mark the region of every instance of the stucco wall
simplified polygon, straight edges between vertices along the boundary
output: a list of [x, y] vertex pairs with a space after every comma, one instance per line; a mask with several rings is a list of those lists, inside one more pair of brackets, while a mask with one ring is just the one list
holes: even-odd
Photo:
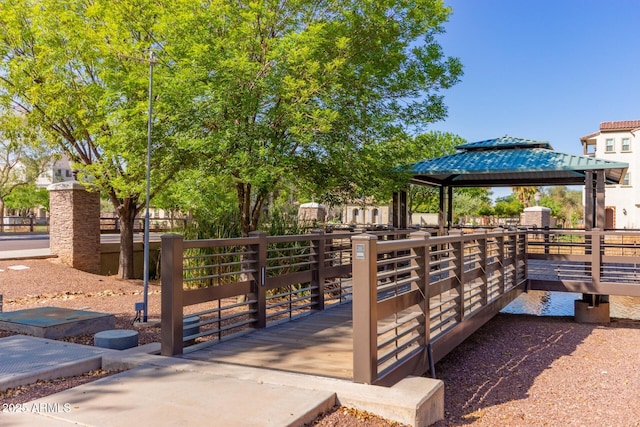
[[[605, 189], [605, 205], [615, 209], [615, 228], [640, 228], [640, 136], [628, 131], [619, 132], [602, 132], [597, 137], [595, 156], [601, 159], [625, 162], [629, 164], [629, 185], [607, 185]], [[630, 144], [630, 150], [622, 150], [622, 138], [629, 138]], [[607, 150], [607, 139], [613, 139], [613, 150]]]

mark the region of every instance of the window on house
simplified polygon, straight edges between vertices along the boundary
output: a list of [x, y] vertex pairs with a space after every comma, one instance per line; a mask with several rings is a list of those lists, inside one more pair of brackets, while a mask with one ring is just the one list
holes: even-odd
[[357, 223], [358, 219], [359, 211], [358, 209], [353, 209], [352, 214], [352, 222]]
[[71, 176], [71, 171], [67, 169], [66, 171], [65, 169], [65, 176], [68, 178], [72, 177]]
[[627, 172], [624, 177], [622, 183], [623, 186], [629, 186], [630, 184], [630, 174], [631, 173]]
[[614, 140], [613, 138], [607, 138], [605, 142], [605, 151], [608, 152], [613, 152], [615, 151]]
[[630, 138], [622, 138], [621, 146], [621, 150], [624, 152], [628, 152], [631, 151], [630, 144]]

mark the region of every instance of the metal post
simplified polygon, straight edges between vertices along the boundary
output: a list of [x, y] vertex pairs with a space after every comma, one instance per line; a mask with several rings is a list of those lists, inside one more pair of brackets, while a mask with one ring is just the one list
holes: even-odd
[[184, 244], [182, 235], [163, 235], [161, 239], [161, 261], [162, 265], [161, 292], [161, 355], [166, 356], [178, 355], [183, 353], [183, 319], [184, 315], [183, 304], [183, 262]]
[[266, 274], [267, 260], [267, 253], [268, 245], [266, 232], [258, 231], [249, 232], [249, 237], [255, 239], [255, 243], [251, 244], [253, 255], [247, 255], [247, 261], [252, 261], [255, 263], [253, 267], [248, 263], [242, 263], [242, 270], [245, 271], [253, 269], [253, 272], [249, 273], [250, 280], [253, 282], [252, 289], [256, 303], [252, 304], [252, 311], [254, 311], [254, 317], [256, 321], [255, 328], [265, 328], [267, 325], [266, 310], [266, 304], [267, 278]]
[[149, 78], [148, 101], [148, 132], [147, 145], [146, 168], [146, 192], [145, 207], [144, 230], [144, 240], [143, 247], [144, 255], [143, 278], [143, 287], [144, 291], [143, 300], [144, 307], [143, 314], [143, 322], [148, 322], [148, 297], [149, 275], [149, 230], [150, 226], [149, 222], [150, 202], [150, 182], [151, 160], [151, 144], [152, 122], [152, 116], [153, 112], [152, 107], [153, 75], [153, 68], [156, 62], [155, 54], [151, 50], [149, 60]]
[[373, 384], [378, 375], [377, 366], [378, 357], [377, 350], [377, 235], [362, 234], [352, 237], [353, 282], [353, 380], [358, 383]]
[[325, 231], [321, 229], [311, 231], [314, 234], [318, 236], [312, 240], [312, 256], [314, 261], [313, 270], [313, 279], [314, 284], [317, 288], [317, 296], [312, 298], [315, 310], [324, 310], [325, 306], [325, 290], [324, 286], [325, 276], [325, 246], [326, 242], [325, 237]]

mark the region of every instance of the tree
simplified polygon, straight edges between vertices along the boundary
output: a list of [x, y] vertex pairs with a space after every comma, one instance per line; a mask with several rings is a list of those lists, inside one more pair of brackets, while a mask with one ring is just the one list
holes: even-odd
[[[162, 18], [171, 14], [160, 3], [143, 0], [130, 1], [36, 0], [1, 0], [0, 8], [0, 95], [3, 105], [25, 115], [33, 127], [44, 129], [48, 134], [48, 139], [68, 155], [79, 172], [79, 180], [94, 191], [102, 191], [109, 199], [120, 220], [121, 231], [120, 275], [124, 278], [133, 278], [133, 223], [136, 215], [144, 206], [145, 161], [147, 128], [147, 105], [148, 67], [144, 61], [151, 47], [163, 50], [157, 28], [162, 26]], [[170, 142], [174, 134], [163, 97], [155, 99], [156, 119], [154, 123], [153, 170], [153, 189], [160, 187], [170, 178], [177, 162], [174, 156], [176, 145]], [[158, 66], [160, 87], [171, 78], [162, 78], [171, 74], [169, 68]]]
[[563, 186], [553, 186], [543, 193], [540, 204], [551, 209], [551, 215], [556, 216], [559, 222], [566, 226], [567, 222], [570, 227], [575, 227], [584, 216], [584, 209], [582, 201], [582, 192], [579, 190], [570, 190]]
[[31, 210], [36, 207], [42, 207], [48, 210], [49, 208], [49, 192], [44, 188], [39, 188], [33, 184], [17, 187], [11, 194], [6, 197], [6, 207], [10, 209], [18, 210], [21, 216], [25, 216], [29, 214], [36, 214]]
[[491, 206], [490, 191], [486, 188], [472, 187], [470, 188], [458, 188], [454, 189], [454, 222], [484, 215], [491, 210]]
[[518, 200], [512, 193], [511, 195], [497, 199], [494, 209], [495, 214], [499, 217], [503, 218], [516, 217], [520, 215], [523, 211], [524, 207], [523, 203]]
[[31, 129], [27, 126], [25, 117], [0, 107], [0, 228], [2, 228], [4, 221], [5, 203], [14, 193], [22, 188], [35, 184], [36, 179], [44, 170], [46, 165], [52, 158], [52, 154], [46, 147], [41, 135], [37, 130]]
[[513, 196], [526, 208], [531, 206], [531, 200], [534, 195], [540, 191], [540, 187], [530, 186], [525, 187], [511, 187]]
[[304, 192], [323, 196], [327, 201], [374, 194], [388, 183], [408, 129], [422, 126], [445, 117], [446, 111], [439, 91], [454, 85], [462, 73], [458, 59], [445, 57], [435, 39], [450, 11], [440, 0], [420, 0], [409, 3], [397, 0], [377, 1], [311, 2], [302, 1], [233, 3], [216, 1], [195, 6], [186, 1], [170, 37], [171, 53], [183, 79], [181, 93], [190, 104], [178, 114], [179, 122], [189, 127], [193, 140], [189, 147], [199, 154], [200, 166], [208, 174], [230, 176], [236, 196], [242, 235], [257, 228], [265, 205], [275, 192], [292, 182]]

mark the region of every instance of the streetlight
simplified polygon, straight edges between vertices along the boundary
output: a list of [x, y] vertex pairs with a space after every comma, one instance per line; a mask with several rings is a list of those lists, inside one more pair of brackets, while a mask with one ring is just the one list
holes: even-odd
[[156, 63], [155, 51], [151, 50], [149, 57], [149, 78], [148, 101], [148, 124], [146, 168], [146, 181], [144, 231], [144, 240], [143, 244], [144, 256], [143, 279], [143, 287], [144, 291], [143, 298], [143, 322], [148, 322], [148, 298], [149, 276], [149, 233], [150, 223], [149, 218], [150, 206], [150, 183], [151, 161], [151, 146], [152, 124], [153, 111], [152, 106], [153, 84], [153, 70]]

